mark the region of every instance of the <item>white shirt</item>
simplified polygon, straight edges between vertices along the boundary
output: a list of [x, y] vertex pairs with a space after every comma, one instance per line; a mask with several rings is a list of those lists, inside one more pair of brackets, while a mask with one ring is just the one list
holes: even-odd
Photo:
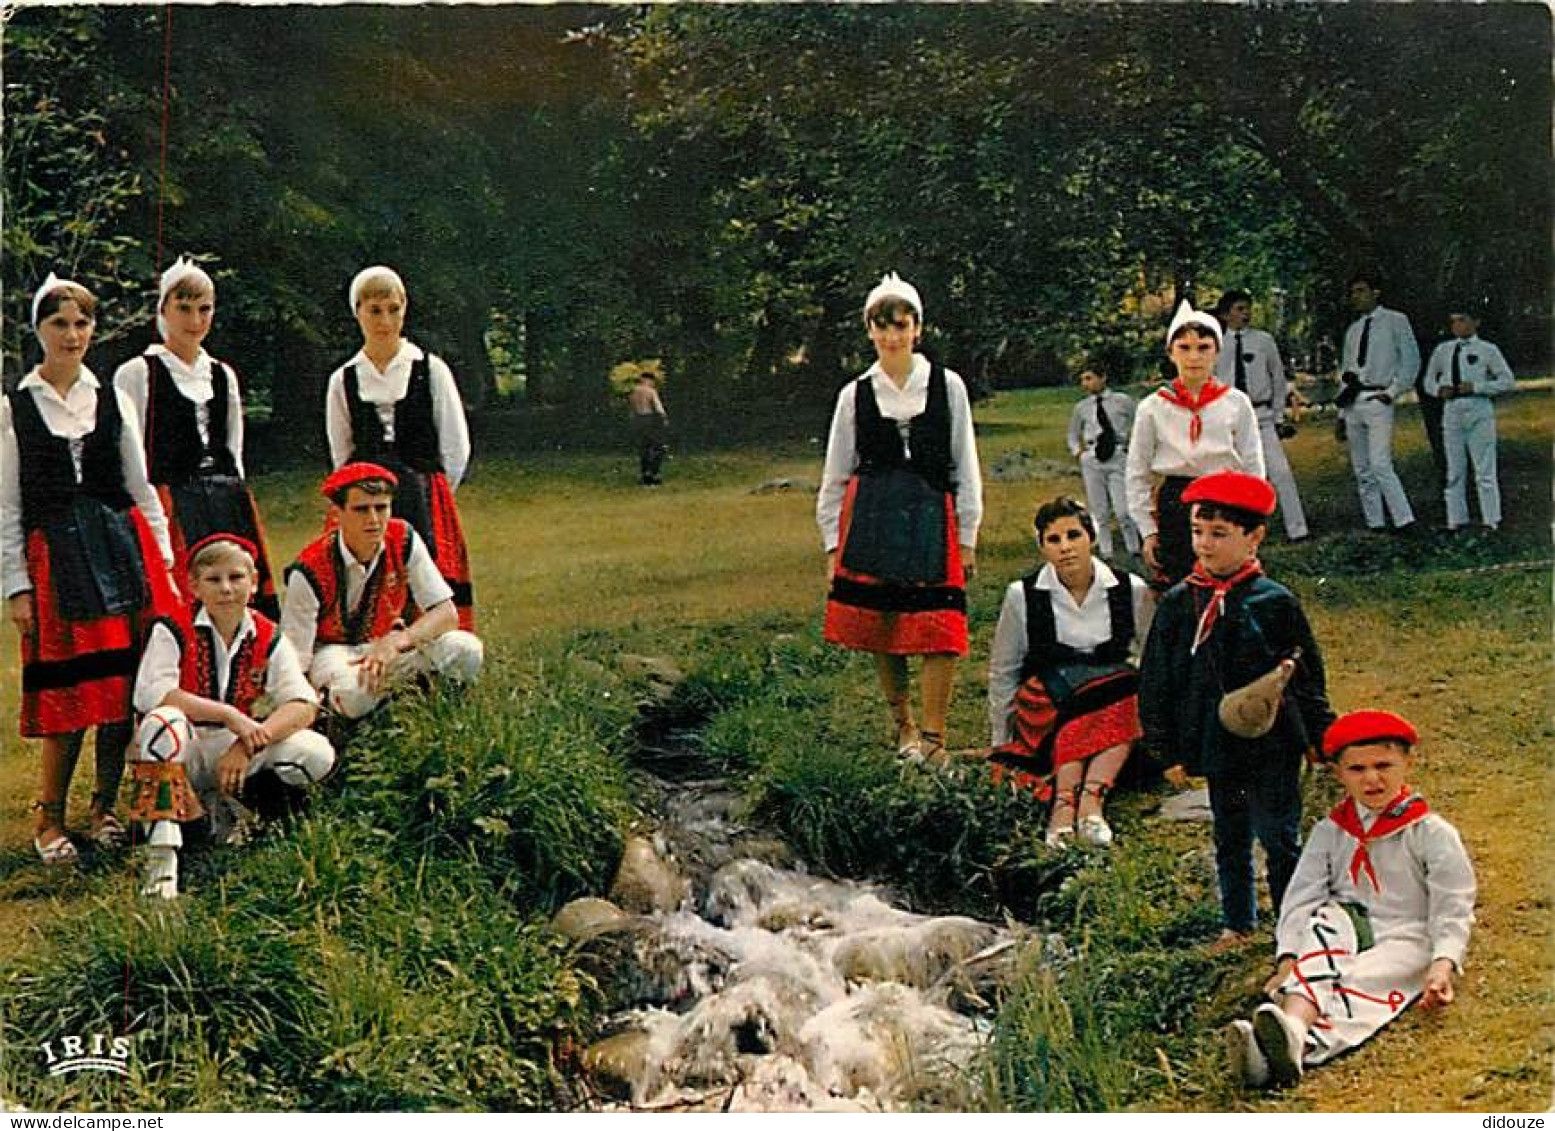
[[[948, 368], [945, 372], [950, 419], [951, 451], [956, 485], [955, 506], [959, 543], [964, 546], [975, 547], [983, 511], [981, 477], [969, 399], [962, 379]], [[837, 396], [816, 510], [817, 523], [827, 553], [838, 547], [841, 510], [847, 486], [858, 465], [855, 430], [855, 382], [849, 382]], [[912, 419], [926, 411], [930, 362], [924, 357], [915, 353], [907, 382], [900, 388], [875, 364], [867, 370], [881, 415], [896, 422], [905, 442]]]
[[[202, 443], [209, 443], [209, 403], [214, 395], [213, 364], [220, 364], [202, 349], [191, 366], [161, 344], [148, 347], [146, 354], [158, 356], [166, 366], [179, 393], [195, 405], [197, 427]], [[149, 398], [149, 366], [143, 355], [126, 362], [115, 372], [114, 381], [116, 389], [134, 404], [136, 425], [144, 438]], [[226, 445], [233, 457], [239, 477], [245, 477], [243, 458], [244, 418], [241, 394], [235, 372], [225, 365], [227, 379]]]
[[1461, 340], [1463, 347], [1459, 360], [1460, 376], [1466, 387], [1471, 386], [1473, 395], [1492, 397], [1511, 391], [1515, 386], [1515, 377], [1498, 347], [1479, 338], [1477, 334], [1464, 339], [1454, 338], [1439, 344], [1432, 353], [1423, 381], [1425, 391], [1431, 396], [1440, 396], [1442, 390], [1452, 385], [1452, 359]]
[[[0, 397], [0, 588], [6, 598], [33, 589], [25, 561], [25, 532], [23, 528], [19, 450], [8, 397]], [[80, 483], [83, 439], [95, 429], [99, 380], [83, 365], [79, 377], [63, 398], [34, 370], [18, 384], [18, 392], [29, 391], [49, 432], [69, 441], [77, 482]], [[125, 489], [148, 523], [168, 569], [174, 564], [166, 519], [155, 491], [148, 480], [141, 435], [129, 400], [117, 393], [123, 424], [120, 440], [120, 455]]]
[[[1346, 331], [1343, 345], [1341, 372], [1355, 372], [1374, 396], [1386, 394], [1396, 398], [1412, 388], [1420, 367], [1418, 346], [1407, 316], [1379, 305], [1368, 315], [1356, 319]], [[1366, 365], [1359, 364], [1359, 346], [1368, 318], [1371, 322]]]
[[[1120, 577], [1101, 559], [1093, 559], [1094, 575], [1092, 584], [1081, 603], [1076, 603], [1051, 564], [1045, 564], [1037, 576], [1034, 587], [1047, 593], [1053, 611], [1056, 637], [1060, 643], [1081, 650], [1091, 650], [1111, 639], [1111, 616], [1107, 593], [1126, 578], [1131, 587], [1135, 633], [1131, 653], [1137, 660], [1153, 616], [1155, 599], [1146, 582], [1128, 573]], [[1007, 588], [990, 651], [987, 700], [992, 744], [998, 746], [1010, 740], [1010, 719], [1027, 651], [1027, 608], [1023, 582], [1015, 581]]]
[[[144, 713], [161, 704], [168, 694], [180, 688], [181, 650], [175, 634], [165, 623], [159, 622], [152, 627], [139, 665], [132, 700], [137, 711]], [[278, 635], [266, 669], [265, 692], [275, 706], [294, 701], [317, 703], [317, 696], [304, 674], [295, 650], [283, 635]], [[232, 663], [245, 640], [255, 635], [256, 629], [251, 612], [246, 611], [230, 646], [226, 644], [212, 622], [206, 609], [201, 606], [192, 618], [196, 632], [206, 632], [212, 641], [218, 700], [225, 701], [232, 676]], [[204, 689], [184, 688], [189, 693], [203, 695]]]
[[[317, 595], [301, 571], [292, 571], [288, 578], [281, 622], [281, 630], [296, 652], [300, 663], [305, 670], [311, 670], [320, 608]], [[439, 573], [422, 539], [411, 529], [411, 547], [406, 564], [407, 578], [412, 598], [421, 609], [428, 610], [452, 598], [453, 591]], [[346, 546], [343, 535], [336, 531], [337, 551], [345, 563], [345, 595], [347, 609], [354, 612], [359, 604], [368, 579], [382, 560], [384, 551], [381, 545], [368, 564], [360, 563]]]
[[1196, 444], [1190, 438], [1191, 412], [1164, 400], [1158, 391], [1145, 398], [1138, 408], [1130, 441], [1125, 476], [1129, 512], [1142, 538], [1158, 532], [1152, 506], [1153, 475], [1197, 478], [1214, 471], [1235, 469], [1267, 478], [1260, 433], [1254, 409], [1248, 396], [1233, 387], [1201, 411], [1202, 431]]
[[[1476, 885], [1473, 869], [1455, 827], [1434, 812], [1397, 833], [1367, 844], [1368, 854], [1382, 890], [1375, 889], [1363, 869], [1356, 884], [1348, 871], [1358, 843], [1327, 816], [1312, 829], [1283, 900], [1276, 935], [1277, 955], [1297, 953], [1303, 929], [1317, 905], [1331, 901], [1358, 903], [1366, 908], [1376, 940], [1400, 938], [1416, 942], [1434, 958], [1450, 958], [1460, 971], [1473, 922]], [[1359, 806], [1363, 828], [1369, 828], [1377, 815]]]
[[353, 364], [357, 368], [360, 399], [374, 406], [388, 436], [393, 437], [394, 407], [406, 394], [413, 362], [428, 357], [433, 424], [438, 440], [439, 454], [450, 489], [457, 490], [468, 467], [471, 447], [465, 414], [456, 383], [447, 365], [440, 358], [428, 354], [407, 339], [385, 369], [380, 371], [362, 350], [330, 375], [326, 395], [326, 427], [332, 463], [337, 468], [352, 460], [355, 447], [344, 382], [345, 369]]
[[1260, 421], [1280, 419], [1285, 415], [1288, 383], [1278, 345], [1272, 335], [1262, 330], [1249, 327], [1238, 331], [1226, 330], [1224, 337], [1224, 345], [1217, 358], [1215, 373], [1220, 382], [1235, 388], [1235, 369], [1239, 335], [1246, 380], [1246, 390]]
[[[1097, 415], [1098, 395], [1088, 394], [1074, 406], [1070, 417], [1067, 434], [1067, 444], [1071, 454], [1078, 457], [1087, 452], [1094, 454], [1094, 446], [1101, 433]], [[1113, 457], [1126, 451], [1136, 411], [1136, 402], [1124, 393], [1106, 389], [1099, 395], [1106, 409], [1108, 418], [1117, 436], [1117, 450]]]

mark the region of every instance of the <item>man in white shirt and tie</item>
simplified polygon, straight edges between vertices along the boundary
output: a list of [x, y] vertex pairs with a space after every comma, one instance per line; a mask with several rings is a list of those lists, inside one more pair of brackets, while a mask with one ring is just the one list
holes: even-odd
[[1224, 328], [1225, 344], [1216, 361], [1216, 379], [1247, 394], [1253, 403], [1259, 429], [1268, 479], [1276, 488], [1287, 539], [1293, 543], [1306, 539], [1309, 533], [1294, 475], [1286, 456], [1279, 431], [1285, 419], [1289, 389], [1278, 345], [1270, 333], [1250, 327], [1251, 295], [1245, 290], [1229, 289], [1222, 294], [1214, 312]]
[[1357, 317], [1345, 333], [1341, 364], [1343, 385], [1337, 401], [1344, 422], [1365, 525], [1372, 532], [1387, 531], [1390, 517], [1394, 531], [1409, 530], [1415, 519], [1407, 494], [1394, 468], [1392, 454], [1395, 400], [1413, 386], [1420, 364], [1419, 348], [1407, 316], [1380, 305], [1381, 288], [1378, 276], [1369, 272], [1356, 272], [1349, 282], [1349, 301]]

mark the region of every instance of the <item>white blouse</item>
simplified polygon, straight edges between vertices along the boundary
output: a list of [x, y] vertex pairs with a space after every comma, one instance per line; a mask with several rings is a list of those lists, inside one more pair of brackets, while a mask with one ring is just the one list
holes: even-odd
[[1235, 469], [1267, 478], [1259, 427], [1251, 400], [1241, 391], [1232, 388], [1199, 412], [1203, 428], [1196, 443], [1189, 437], [1193, 413], [1163, 399], [1157, 390], [1139, 404], [1131, 434], [1125, 472], [1126, 492], [1129, 513], [1142, 537], [1158, 533], [1152, 506], [1153, 476], [1197, 478], [1214, 471]]
[[[214, 395], [213, 365], [219, 364], [202, 348], [193, 365], [189, 365], [161, 344], [149, 348], [146, 352], [158, 356], [167, 367], [178, 392], [195, 405], [197, 426], [202, 442], [209, 443], [209, 403]], [[134, 406], [136, 423], [144, 438], [149, 400], [149, 367], [143, 355], [126, 362], [115, 372], [114, 383], [117, 390], [128, 397]], [[240, 388], [234, 372], [227, 366], [228, 384], [226, 423], [227, 447], [233, 457], [239, 477], [246, 477], [243, 458], [244, 438], [244, 414]]]
[[[180, 687], [181, 648], [171, 629], [161, 622], [153, 624], [136, 676], [132, 698], [136, 710], [145, 713], [160, 705], [167, 695]], [[290, 701], [317, 703], [317, 696], [304, 674], [296, 652], [284, 636], [278, 636], [266, 670], [265, 692], [277, 706]], [[217, 698], [224, 700], [232, 677], [232, 662], [244, 641], [257, 633], [251, 612], [246, 612], [231, 645], [225, 643], [211, 621], [207, 610], [201, 607], [192, 618], [196, 631], [207, 631], [213, 639]], [[184, 689], [198, 695], [194, 689]]]
[[374, 406], [388, 433], [392, 438], [395, 406], [406, 394], [413, 362], [428, 356], [433, 420], [438, 439], [439, 454], [450, 489], [457, 490], [467, 470], [471, 449], [467, 422], [457, 385], [448, 366], [439, 357], [428, 355], [411, 341], [405, 339], [396, 355], [381, 372], [362, 350], [330, 375], [326, 395], [326, 428], [332, 463], [337, 468], [352, 460], [355, 447], [344, 382], [345, 367], [353, 365], [357, 368], [360, 399]]

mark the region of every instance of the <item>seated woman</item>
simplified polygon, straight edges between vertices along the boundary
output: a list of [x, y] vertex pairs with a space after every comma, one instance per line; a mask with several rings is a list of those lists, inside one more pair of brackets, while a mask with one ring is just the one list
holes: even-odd
[[1035, 516], [1036, 537], [1045, 563], [1041, 569], [1008, 586], [989, 657], [988, 698], [993, 747], [989, 759], [996, 781], [1009, 781], [1052, 803], [1046, 840], [1055, 848], [1076, 835], [1092, 845], [1109, 845], [1114, 836], [1103, 814], [1103, 801], [1140, 733], [1137, 704], [1138, 673], [1133, 663], [1146, 635], [1154, 605], [1153, 593], [1143, 580], [1128, 573], [1119, 574], [1094, 556], [1096, 526], [1089, 511], [1074, 499], [1062, 495], [1041, 506]]

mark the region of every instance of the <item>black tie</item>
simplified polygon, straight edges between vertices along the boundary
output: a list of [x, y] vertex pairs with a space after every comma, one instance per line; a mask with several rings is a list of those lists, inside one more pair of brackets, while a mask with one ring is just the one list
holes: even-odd
[[1239, 391], [1247, 392], [1247, 375], [1245, 361], [1242, 348], [1242, 331], [1237, 331], [1235, 335], [1235, 365], [1234, 378], [1235, 386]]
[[1452, 359], [1451, 372], [1451, 382], [1454, 395], [1461, 393], [1462, 387], [1461, 355], [1465, 345], [1461, 341], [1456, 344]]
[[1367, 316], [1364, 323], [1358, 349], [1357, 362], [1357, 368], [1364, 367], [1367, 362], [1371, 321], [1371, 316]]
[[1097, 393], [1096, 402], [1096, 417], [1100, 435], [1097, 446], [1110, 453], [1116, 450], [1117, 435], [1116, 431], [1105, 410], [1103, 396]]

